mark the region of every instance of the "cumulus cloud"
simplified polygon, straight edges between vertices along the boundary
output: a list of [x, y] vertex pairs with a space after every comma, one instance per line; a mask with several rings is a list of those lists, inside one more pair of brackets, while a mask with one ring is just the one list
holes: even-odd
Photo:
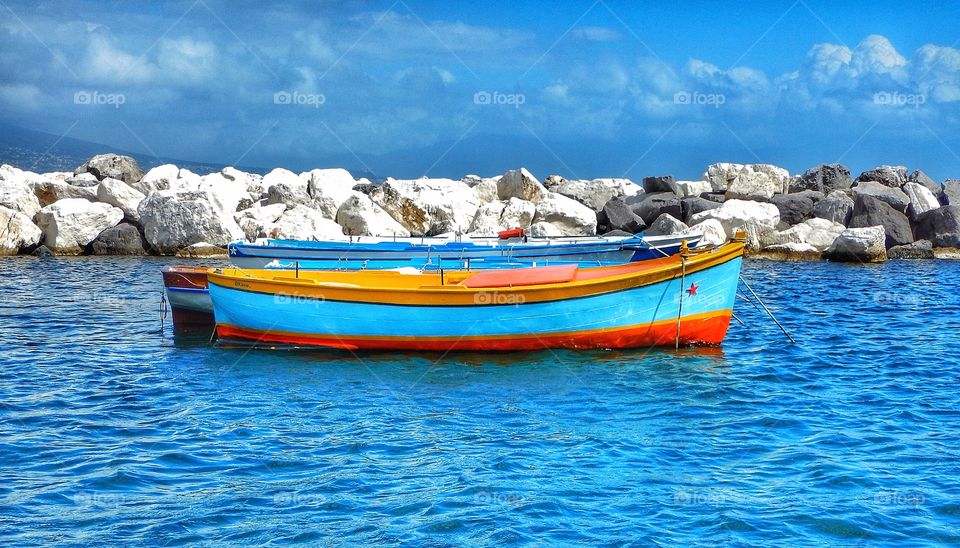
[[84, 74], [97, 82], [110, 83], [144, 83], [149, 81], [154, 77], [155, 67], [139, 56], [129, 53], [116, 45], [105, 35], [94, 33], [89, 39], [84, 64]]

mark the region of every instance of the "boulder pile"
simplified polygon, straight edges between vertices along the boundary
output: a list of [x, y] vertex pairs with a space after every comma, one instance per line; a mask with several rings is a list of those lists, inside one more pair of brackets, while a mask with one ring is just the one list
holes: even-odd
[[626, 178], [571, 180], [552, 174], [542, 181], [523, 167], [494, 177], [392, 179], [376, 184], [341, 169], [316, 169], [298, 174], [279, 167], [264, 175], [243, 172], [232, 167], [202, 176], [168, 163], [144, 172], [131, 157], [103, 153], [90, 159], [74, 171], [37, 174], [8, 165], [0, 165], [0, 255], [29, 253], [41, 246], [56, 254], [146, 254], [202, 256], [222, 250], [232, 240], [267, 238], [322, 240], [367, 235], [402, 237], [454, 233], [488, 237], [507, 229], [524, 228], [533, 236], [576, 236], [621, 231], [654, 235], [700, 233], [706, 243], [720, 245], [741, 229], [747, 230], [749, 251], [780, 259], [828, 258], [832, 260], [872, 262], [895, 258], [929, 258], [940, 248], [960, 248], [960, 179], [937, 183], [921, 171], [909, 172], [904, 166], [880, 166], [853, 177], [843, 164], [818, 165], [797, 176], [775, 165], [720, 163], [709, 165], [699, 181], [680, 181], [669, 175], [645, 177], [640, 185]]

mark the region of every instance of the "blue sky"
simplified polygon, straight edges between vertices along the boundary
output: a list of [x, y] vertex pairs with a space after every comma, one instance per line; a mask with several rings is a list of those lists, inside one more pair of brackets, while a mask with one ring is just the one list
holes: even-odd
[[542, 177], [552, 173], [581, 178], [668, 174], [697, 179], [709, 163], [720, 161], [775, 163], [797, 173], [819, 162], [843, 162], [856, 172], [884, 162], [921, 168], [939, 180], [960, 175], [960, 5], [931, 2], [689, 2], [679, 6], [630, 2], [308, 2], [280, 6], [209, 0], [174, 2], [2, 2], [0, 11], [0, 122], [161, 156], [217, 163], [300, 169], [335, 166], [399, 177], [493, 175], [523, 164]]

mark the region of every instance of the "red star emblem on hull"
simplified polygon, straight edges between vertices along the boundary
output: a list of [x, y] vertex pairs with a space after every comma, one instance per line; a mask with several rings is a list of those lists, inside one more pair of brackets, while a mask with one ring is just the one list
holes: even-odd
[[698, 285], [694, 283], [693, 283], [688, 290], [689, 295], [692, 296], [696, 295], [698, 290]]

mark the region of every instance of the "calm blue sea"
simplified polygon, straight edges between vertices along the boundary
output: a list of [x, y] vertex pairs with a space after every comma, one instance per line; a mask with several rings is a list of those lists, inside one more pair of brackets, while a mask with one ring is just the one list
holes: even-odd
[[722, 350], [547, 352], [495, 355], [340, 354], [215, 348], [203, 337], [183, 340], [160, 328], [161, 259], [57, 259], [11, 258], [0, 263], [0, 544], [165, 545], [201, 543], [416, 544], [613, 544], [958, 545], [960, 536], [960, 262], [891, 262], [879, 266], [749, 262], [744, 274], [800, 342], [792, 346], [751, 304], [740, 301], [736, 313], [747, 325], [734, 324]]

